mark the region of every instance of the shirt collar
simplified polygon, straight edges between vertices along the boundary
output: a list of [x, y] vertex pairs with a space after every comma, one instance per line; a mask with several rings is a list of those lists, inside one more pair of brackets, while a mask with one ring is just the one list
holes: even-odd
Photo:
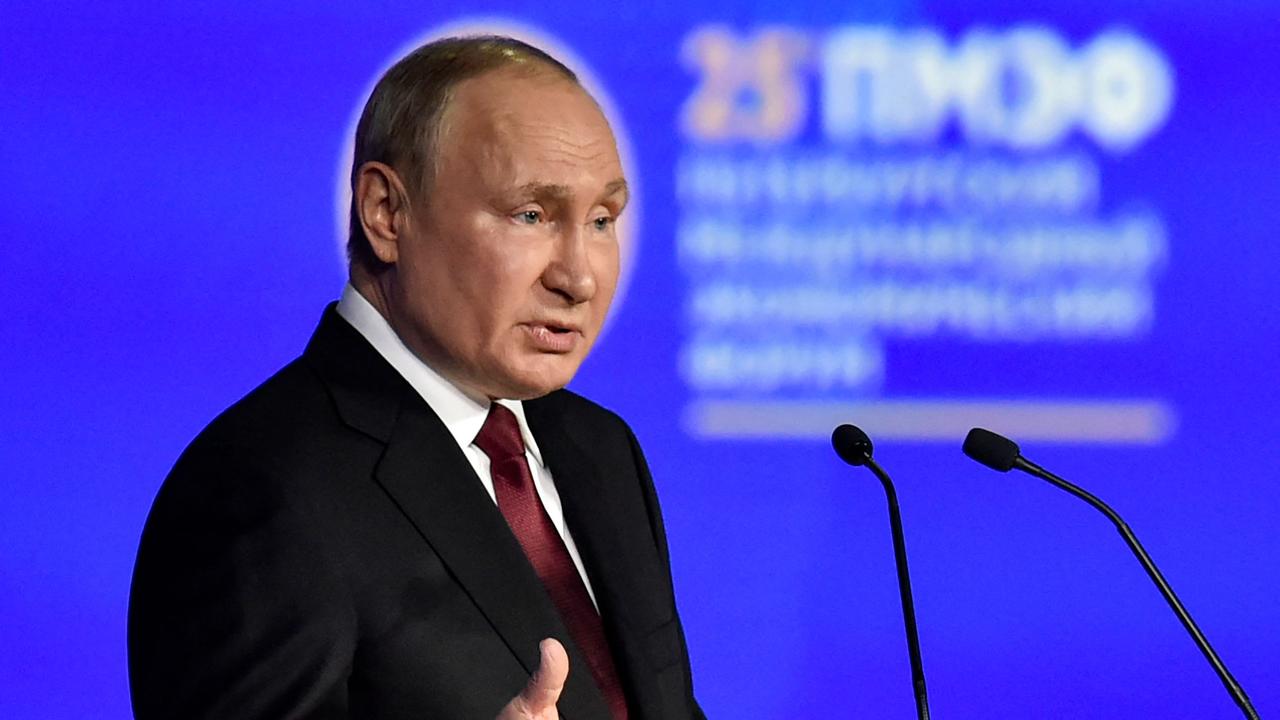
[[[478, 402], [434, 370], [409, 349], [398, 336], [384, 317], [348, 282], [337, 305], [337, 313], [363, 336], [373, 347], [414, 389], [440, 418], [455, 441], [464, 451], [473, 444], [488, 415], [489, 403]], [[544, 465], [538, 446], [529, 428], [522, 404], [519, 400], [499, 399], [495, 401], [511, 410], [516, 418], [527, 449], [539, 465]]]

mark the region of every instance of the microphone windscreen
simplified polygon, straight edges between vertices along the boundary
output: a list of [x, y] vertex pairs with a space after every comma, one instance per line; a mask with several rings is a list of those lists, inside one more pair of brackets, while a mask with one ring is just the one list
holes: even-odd
[[872, 454], [873, 449], [871, 441], [865, 432], [852, 424], [842, 424], [833, 430], [832, 439], [832, 445], [839, 457], [851, 466], [862, 466]]
[[973, 459], [989, 467], [1005, 473], [1013, 468], [1020, 454], [1018, 445], [1012, 441], [994, 432], [981, 428], [973, 428], [969, 432], [964, 442], [963, 449], [964, 453]]

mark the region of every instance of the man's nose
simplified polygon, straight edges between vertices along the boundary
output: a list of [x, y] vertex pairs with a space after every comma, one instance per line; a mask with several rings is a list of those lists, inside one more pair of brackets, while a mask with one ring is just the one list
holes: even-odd
[[591, 262], [588, 234], [592, 228], [580, 226], [571, 226], [564, 229], [558, 234], [555, 251], [542, 277], [542, 283], [548, 289], [564, 298], [572, 305], [588, 301], [594, 296], [597, 286], [595, 272]]

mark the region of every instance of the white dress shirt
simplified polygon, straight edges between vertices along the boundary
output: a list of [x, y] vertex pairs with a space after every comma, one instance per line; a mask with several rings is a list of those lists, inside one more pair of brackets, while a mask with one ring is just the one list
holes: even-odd
[[[390, 365], [413, 387], [441, 420], [472, 466], [489, 496], [497, 503], [488, 457], [474, 442], [488, 415], [489, 403], [476, 401], [427, 365], [403, 343], [383, 316], [348, 282], [337, 306], [337, 313], [357, 330]], [[511, 410], [517, 419], [526, 449], [525, 454], [537, 493], [553, 525], [560, 534], [594, 604], [595, 596], [577, 548], [565, 523], [561, 501], [550, 470], [544, 464], [536, 441], [529, 429], [521, 401], [499, 399], [495, 401]]]

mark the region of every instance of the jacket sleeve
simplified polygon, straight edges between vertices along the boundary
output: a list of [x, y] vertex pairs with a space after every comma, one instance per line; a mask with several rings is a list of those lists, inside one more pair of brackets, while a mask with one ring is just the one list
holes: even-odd
[[236, 456], [235, 448], [207, 447], [185, 453], [159, 492], [143, 532], [131, 588], [128, 635], [130, 685], [135, 716], [140, 720], [215, 718], [261, 719], [347, 717], [346, 683], [356, 642], [356, 621], [339, 559], [321, 529], [309, 521], [307, 497], [283, 490], [287, 485], [268, 470]]

